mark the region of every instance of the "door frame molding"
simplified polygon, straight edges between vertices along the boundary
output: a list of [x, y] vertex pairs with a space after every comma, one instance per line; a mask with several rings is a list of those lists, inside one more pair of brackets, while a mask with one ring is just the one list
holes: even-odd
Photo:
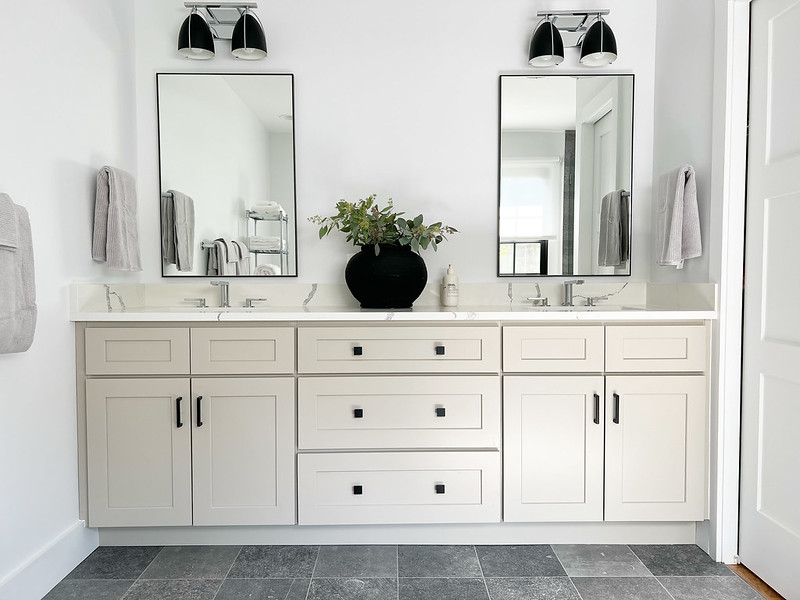
[[720, 240], [711, 256], [710, 277], [719, 284], [718, 304], [719, 318], [713, 325], [711, 436], [710, 471], [710, 521], [698, 527], [698, 544], [707, 539], [709, 553], [715, 560], [730, 563], [738, 562], [741, 377], [745, 218], [750, 35], [750, 0], [716, 0], [714, 92], [714, 119], [712, 139], [712, 193], [711, 238]]

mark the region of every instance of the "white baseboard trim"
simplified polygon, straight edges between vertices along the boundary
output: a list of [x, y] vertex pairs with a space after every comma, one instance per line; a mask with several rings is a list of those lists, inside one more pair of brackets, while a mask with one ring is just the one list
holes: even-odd
[[695, 539], [695, 523], [608, 523], [574, 523], [427, 525], [400, 525], [249, 527], [137, 527], [100, 529], [100, 544], [104, 546], [122, 545], [250, 545], [335, 544], [529, 544], [546, 543], [669, 544], [693, 544]]
[[47, 593], [99, 545], [99, 538], [97, 530], [87, 528], [84, 521], [77, 521], [0, 581], [0, 600], [39, 600]]

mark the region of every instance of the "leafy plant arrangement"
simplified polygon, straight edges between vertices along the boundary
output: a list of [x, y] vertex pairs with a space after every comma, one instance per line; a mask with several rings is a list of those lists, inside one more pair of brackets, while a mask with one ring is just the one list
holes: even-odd
[[320, 240], [334, 230], [339, 230], [346, 234], [346, 240], [356, 246], [373, 245], [377, 256], [380, 252], [380, 244], [394, 244], [411, 247], [416, 253], [431, 246], [435, 252], [440, 243], [447, 240], [446, 236], [458, 232], [455, 228], [444, 225], [440, 222], [427, 226], [423, 224], [424, 217], [420, 214], [413, 219], [402, 218], [403, 212], [395, 212], [391, 197], [384, 208], [380, 208], [376, 202], [376, 195], [373, 194], [356, 202], [349, 202], [343, 199], [336, 203], [337, 214], [326, 217], [316, 215], [308, 218], [310, 222], [320, 225], [319, 234]]

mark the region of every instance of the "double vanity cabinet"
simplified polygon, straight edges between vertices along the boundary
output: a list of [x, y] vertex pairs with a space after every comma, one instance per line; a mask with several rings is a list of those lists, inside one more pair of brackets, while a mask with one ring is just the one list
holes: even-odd
[[82, 483], [90, 527], [175, 526], [350, 525], [432, 523], [652, 522], [704, 520], [707, 501], [708, 328], [706, 322], [513, 322], [480, 320], [452, 322], [375, 322], [79, 323], [77, 329], [80, 415], [85, 459]]

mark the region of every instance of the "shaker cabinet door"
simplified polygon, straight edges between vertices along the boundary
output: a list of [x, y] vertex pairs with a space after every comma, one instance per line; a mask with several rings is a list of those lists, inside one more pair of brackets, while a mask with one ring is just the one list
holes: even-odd
[[606, 382], [606, 489], [605, 520], [610, 521], [702, 521], [706, 514], [706, 449], [707, 445], [706, 380], [704, 376], [608, 376]]
[[540, 376], [520, 376], [504, 378], [504, 519], [511, 522], [572, 521], [603, 521], [603, 459], [604, 425], [603, 376], [556, 377]]
[[192, 379], [191, 417], [194, 496], [194, 525], [270, 525], [295, 523], [295, 471], [294, 467], [295, 417], [294, 380], [290, 378]]
[[87, 380], [87, 421], [89, 526], [96, 527], [192, 525], [191, 457], [191, 435], [188, 379], [124, 379], [108, 380]]

